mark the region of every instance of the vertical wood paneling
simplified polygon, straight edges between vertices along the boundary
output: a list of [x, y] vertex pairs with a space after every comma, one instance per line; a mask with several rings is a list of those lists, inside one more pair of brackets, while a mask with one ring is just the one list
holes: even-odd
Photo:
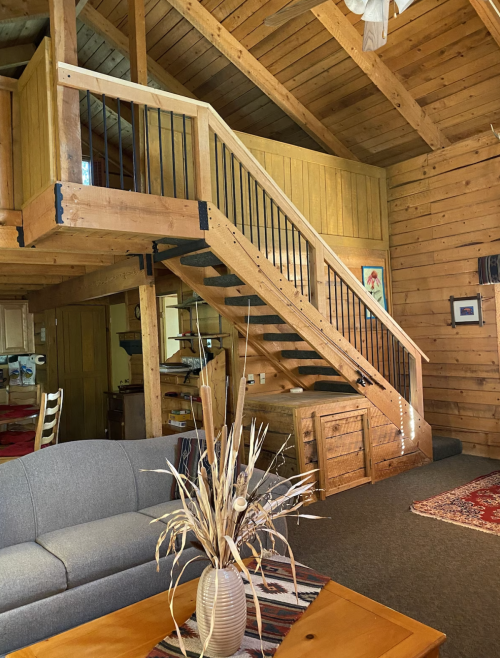
[[[386, 185], [385, 170], [286, 144], [238, 132], [239, 137], [317, 231], [326, 237], [337, 238], [336, 243], [357, 248], [370, 247], [377, 249], [386, 248], [387, 227], [382, 226], [383, 221], [387, 222], [381, 191], [381, 187]], [[353, 238], [364, 242], [354, 243]]]
[[[424, 403], [425, 417], [437, 434], [462, 439], [465, 452], [500, 458], [500, 387], [498, 317], [500, 300], [493, 285], [479, 285], [477, 257], [500, 254], [498, 211], [500, 207], [500, 143], [489, 133], [442, 150], [388, 168], [388, 189], [394, 317], [430, 358], [430, 363], [423, 363]], [[449, 297], [475, 296], [479, 291], [482, 295], [485, 326], [451, 325]]]
[[50, 44], [50, 40], [46, 37], [42, 42], [19, 80], [19, 97], [21, 120], [21, 143], [23, 182], [23, 204], [27, 202], [56, 180], [55, 138], [54, 131], [54, 107]]

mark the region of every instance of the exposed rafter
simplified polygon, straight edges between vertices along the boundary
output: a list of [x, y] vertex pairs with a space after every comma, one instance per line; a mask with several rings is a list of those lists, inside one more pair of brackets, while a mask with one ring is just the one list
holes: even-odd
[[[105, 39], [107, 43], [118, 51], [123, 56], [130, 60], [129, 42], [127, 37], [108, 20], [88, 3], [82, 10], [79, 17], [84, 23]], [[147, 59], [148, 72], [151, 77], [161, 86], [167, 91], [191, 98], [196, 98], [194, 94], [178, 81], [153, 59], [149, 55]]]
[[47, 18], [49, 15], [49, 5], [48, 0], [3, 0], [0, 4], [0, 23], [5, 23], [23, 21], [30, 19], [41, 18]]
[[311, 10], [316, 17], [377, 87], [433, 150], [449, 146], [450, 142], [419, 105], [400, 81], [383, 62], [375, 52], [362, 52], [362, 37], [333, 1], [330, 0]]
[[470, 2], [473, 7], [489, 32], [498, 45], [500, 46], [500, 10], [498, 4], [495, 4], [495, 0], [470, 0]]
[[200, 2], [185, 0], [170, 0], [170, 4], [185, 18], [234, 65], [242, 72], [258, 87], [279, 107], [316, 141], [329, 152], [347, 159], [357, 160], [350, 150], [332, 134], [330, 130], [299, 101], [224, 27], [217, 20]]
[[0, 49], [0, 69], [12, 68], [17, 66], [26, 65], [34, 54], [36, 49], [33, 44], [26, 44], [24, 45], [20, 45], [8, 47]]

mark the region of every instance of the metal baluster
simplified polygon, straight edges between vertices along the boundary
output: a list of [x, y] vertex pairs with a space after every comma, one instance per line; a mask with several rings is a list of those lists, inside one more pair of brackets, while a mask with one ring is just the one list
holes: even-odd
[[359, 335], [360, 343], [360, 350], [362, 356], [363, 354], [363, 349], [362, 330], [363, 324], [362, 320], [361, 311], [361, 301], [359, 297], [358, 298], [358, 309], [359, 325], [360, 325], [359, 329], [360, 337]]
[[404, 397], [407, 401], [408, 400], [407, 395], [407, 390], [406, 369], [406, 354], [407, 350], [403, 345], [403, 372], [404, 392]]
[[231, 165], [232, 187], [232, 194], [234, 222], [235, 226], [237, 226], [237, 222], [236, 199], [236, 195], [235, 178], [234, 155], [235, 154], [231, 153]]
[[267, 210], [266, 193], [264, 189], [262, 189], [263, 205], [264, 225], [264, 229], [265, 247], [266, 257], [267, 259], [269, 255], [268, 248], [267, 224]]
[[363, 302], [363, 315], [364, 319], [365, 335], [365, 343], [366, 359], [369, 360], [368, 338], [367, 317], [367, 308], [365, 304]]
[[350, 320], [350, 316], [349, 297], [349, 292], [350, 288], [346, 284], [347, 294], [347, 311], [348, 331], [348, 339], [350, 343], [351, 341]]
[[[386, 378], [386, 367], [385, 360], [384, 339], [384, 326], [381, 322], [381, 336], [382, 356], [382, 361], [383, 377]], [[376, 321], [377, 323], [377, 327], [378, 325], [378, 317]]]
[[151, 187], [150, 161], [150, 156], [149, 133], [149, 112], [148, 107], [146, 104], [144, 109], [145, 125], [146, 150], [147, 167], [148, 189], [149, 194], [153, 193], [152, 192]]
[[243, 168], [241, 163], [239, 161], [240, 177], [240, 194], [241, 210], [242, 230], [242, 234], [245, 235], [245, 231], [244, 226], [245, 222], [244, 203], [243, 179]]
[[161, 111], [159, 107], [157, 111], [158, 115], [158, 122], [159, 144], [159, 149], [160, 171], [161, 191], [161, 195], [164, 196], [164, 184], [163, 161], [163, 151], [162, 142], [161, 119]]
[[[310, 302], [312, 297], [311, 284], [310, 262], [309, 249], [309, 244], [308, 240], [305, 240], [306, 248], [306, 262], [307, 280], [308, 298]], [[324, 268], [324, 263], [323, 266]]]
[[220, 190], [219, 175], [218, 152], [218, 137], [215, 132], [215, 161], [216, 183], [216, 200], [217, 206], [220, 210]]
[[[336, 325], [337, 332], [339, 328], [338, 309], [338, 301], [337, 296], [338, 298], [337, 287], [337, 276], [336, 272], [334, 272], [334, 276], [335, 296], [335, 307]], [[328, 265], [328, 269], [330, 273], [331, 269]]]
[[105, 94], [102, 94], [103, 116], [103, 125], [104, 135], [105, 149], [104, 147], [105, 153], [105, 163], [106, 183], [106, 187], [109, 188], [109, 166], [108, 153], [107, 132], [107, 128], [106, 119], [107, 121], [106, 113]]
[[223, 141], [222, 146], [223, 173], [224, 179], [224, 183], [223, 187], [224, 193], [224, 200], [225, 216], [228, 217], [228, 206], [227, 173], [227, 169], [226, 146]]
[[[394, 384], [393, 384], [395, 388], [399, 391], [399, 389], [397, 379], [396, 362], [396, 358], [394, 341], [394, 337], [391, 333], [392, 352], [393, 372]], [[388, 336], [389, 334], [389, 329], [388, 331]]]
[[88, 118], [89, 140], [90, 164], [90, 177], [91, 185], [94, 185], [94, 177], [93, 154], [92, 131], [92, 119], [91, 110], [90, 91], [87, 90], [87, 106]]
[[401, 387], [401, 374], [400, 353], [400, 348], [401, 344], [400, 344], [399, 340], [396, 339], [397, 351], [397, 366], [398, 386], [398, 390], [401, 394], [402, 385]]
[[377, 356], [377, 369], [380, 373], [380, 357], [379, 350], [380, 350], [378, 334], [378, 318], [374, 317], [371, 321], [375, 320], [376, 338], [376, 344], [377, 348], [376, 352]]
[[299, 230], [298, 233], [298, 239], [299, 261], [299, 268], [301, 291], [302, 296], [304, 293], [304, 289], [303, 282], [304, 276], [302, 258], [301, 236], [301, 234]]
[[259, 207], [258, 188], [258, 184], [256, 180], [255, 181], [255, 206], [256, 210], [257, 228], [257, 238], [258, 246], [259, 252], [261, 248], [260, 229], [260, 220]]
[[251, 193], [251, 176], [249, 172], [247, 172], [248, 176], [247, 178], [248, 182], [248, 195], [249, 213], [250, 235], [250, 240], [253, 245], [253, 216], [252, 212]]
[[173, 112], [170, 112], [171, 136], [172, 161], [173, 173], [173, 194], [174, 198], [177, 198], [177, 185], [176, 178], [175, 147], [174, 124], [174, 116]]
[[276, 266], [275, 241], [275, 235], [274, 214], [274, 203], [272, 197], [270, 200], [271, 219], [272, 241], [273, 264], [275, 266]]
[[123, 160], [122, 142], [121, 123], [121, 114], [120, 99], [117, 99], [117, 108], [118, 128], [119, 150], [119, 159], [120, 181], [120, 189], [124, 190], [124, 183]]
[[354, 341], [354, 345], [357, 350], [356, 326], [356, 312], [355, 299], [355, 295], [354, 291], [351, 290], [352, 298], [353, 318], [353, 325]]
[[371, 362], [373, 366], [375, 365], [374, 354], [373, 330], [373, 320], [371, 316], [371, 310], [368, 309], [369, 318], [370, 322], [370, 327], [371, 347], [371, 355], [372, 359]]
[[283, 260], [282, 247], [281, 226], [281, 220], [280, 215], [281, 211], [280, 211], [279, 207], [277, 207], [278, 217], [278, 242], [279, 252], [280, 268], [280, 272], [283, 273]]
[[290, 282], [290, 276], [289, 259], [290, 261], [289, 252], [288, 229], [288, 219], [285, 214], [285, 234], [286, 244], [287, 264], [287, 277]]
[[185, 188], [185, 200], [189, 199], [189, 186], [188, 163], [187, 143], [186, 120], [186, 115], [182, 115], [183, 119], [183, 139], [184, 161], [184, 166]]
[[294, 234], [295, 232], [295, 228], [293, 224], [291, 224], [292, 228], [292, 248], [293, 260], [294, 280], [294, 284], [297, 289], [297, 282], [296, 265], [296, 261], [295, 242], [295, 238]]
[[340, 279], [340, 291], [341, 311], [341, 315], [342, 323], [341, 321], [342, 330], [342, 334], [345, 338], [344, 323], [344, 310], [343, 289], [343, 281], [344, 280]]
[[[332, 322], [332, 309], [331, 288], [331, 269], [328, 265], [328, 289], [329, 293], [328, 297], [329, 301], [329, 312], [330, 324], [334, 324]], [[338, 325], [338, 320], [337, 323]]]
[[130, 102], [131, 108], [132, 132], [133, 168], [134, 191], [137, 192], [139, 187], [138, 182], [138, 178], [139, 170], [137, 164], [137, 159], [136, 136], [135, 130], [134, 103]]

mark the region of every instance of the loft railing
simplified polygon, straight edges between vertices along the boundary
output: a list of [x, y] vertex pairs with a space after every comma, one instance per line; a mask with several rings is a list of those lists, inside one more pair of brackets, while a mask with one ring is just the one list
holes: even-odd
[[[98, 136], [100, 153], [104, 153], [104, 175], [98, 184], [111, 185], [109, 160], [112, 146], [114, 163], [118, 165], [118, 181], [112, 186], [148, 193], [208, 201], [214, 203], [228, 218], [330, 322], [361, 355], [406, 400], [422, 413], [421, 360], [423, 353], [369, 293], [310, 225], [276, 183], [214, 110], [206, 104], [59, 63], [57, 83], [80, 90], [81, 100], [87, 100], [87, 117], [82, 110], [82, 122], [87, 128], [91, 160]], [[92, 108], [92, 97], [101, 107], [102, 119], [97, 125]], [[130, 188], [125, 187], [125, 157], [131, 170]], [[122, 124], [123, 108], [129, 113], [130, 128], [124, 131]], [[110, 126], [109, 113], [114, 114], [114, 124]], [[114, 134], [113, 144], [108, 143]]]

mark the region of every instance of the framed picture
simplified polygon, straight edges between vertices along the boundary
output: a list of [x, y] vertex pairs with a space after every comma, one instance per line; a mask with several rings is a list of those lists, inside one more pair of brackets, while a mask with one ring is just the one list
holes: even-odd
[[[384, 270], [383, 266], [362, 266], [362, 283], [365, 288], [386, 311], [387, 309], [384, 280]], [[369, 319], [375, 317], [368, 308], [366, 311], [366, 318]]]
[[457, 325], [462, 324], [475, 324], [483, 327], [481, 299], [481, 295], [479, 292], [477, 296], [457, 298], [450, 296], [451, 318], [451, 325], [453, 328]]

